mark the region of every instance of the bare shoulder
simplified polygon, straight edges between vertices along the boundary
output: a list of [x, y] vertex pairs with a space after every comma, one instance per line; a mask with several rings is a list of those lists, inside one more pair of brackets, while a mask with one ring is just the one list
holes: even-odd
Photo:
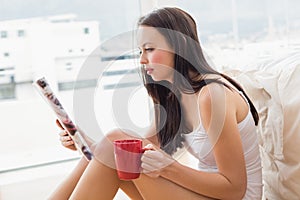
[[200, 91], [198, 95], [198, 102], [201, 107], [201, 105], [204, 107], [212, 104], [213, 103], [222, 103], [221, 100], [225, 101], [224, 103], [231, 98], [231, 94], [225, 86], [218, 83], [211, 83], [211, 84], [204, 86]]
[[204, 86], [201, 90], [198, 95], [198, 107], [200, 111], [200, 116], [204, 127], [208, 127], [212, 120], [216, 122], [229, 116], [229, 115], [233, 116], [236, 111], [233, 94], [231, 93], [229, 89], [222, 85], [218, 83], [211, 83], [211, 84]]

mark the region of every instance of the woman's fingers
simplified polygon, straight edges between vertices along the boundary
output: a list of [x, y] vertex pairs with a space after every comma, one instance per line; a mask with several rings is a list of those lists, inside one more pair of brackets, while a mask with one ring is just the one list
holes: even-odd
[[160, 173], [163, 169], [174, 162], [174, 160], [170, 156], [159, 150], [148, 150], [144, 152], [141, 159], [142, 163], [141, 167], [143, 168], [143, 172], [145, 173], [155, 173], [155, 175], [155, 176]]
[[60, 140], [63, 146], [68, 147], [66, 146], [74, 145], [74, 141], [68, 136], [62, 136], [64, 137], [60, 137]]
[[143, 162], [141, 165], [142, 168], [144, 173], [148, 173], [153, 172], [159, 170], [156, 166], [154, 166], [149, 163], [147, 163]]
[[75, 144], [74, 143], [74, 142], [71, 137], [70, 137], [66, 131], [62, 130], [59, 134], [60, 136], [60, 140], [63, 146], [67, 146]]
[[56, 121], [57, 126], [63, 130], [64, 129], [62, 125], [61, 124], [57, 118]]
[[60, 140], [62, 145], [67, 148], [72, 150], [76, 150], [76, 147], [74, 142], [70, 136], [69, 137], [68, 133], [62, 126], [58, 119], [56, 119], [56, 122], [57, 126], [61, 128], [62, 129], [59, 133], [59, 138], [60, 136], [59, 140]]
[[157, 170], [157, 168], [155, 164], [152, 164], [156, 162], [156, 160], [154, 159], [149, 158], [144, 156], [142, 156], [141, 160], [142, 162], [141, 167], [146, 170], [151, 171]]
[[74, 144], [75, 143], [71, 140], [72, 141], [66, 141], [62, 142], [62, 145], [66, 147], [67, 147]]
[[60, 141], [65, 142], [71, 141], [72, 140], [70, 136], [61, 136], [60, 139]]
[[68, 135], [67, 131], [63, 130], [59, 132], [59, 135], [62, 136], [67, 136]]
[[159, 160], [164, 159], [164, 155], [159, 151], [153, 150], [147, 150], [143, 155], [143, 157], [150, 158], [155, 160]]

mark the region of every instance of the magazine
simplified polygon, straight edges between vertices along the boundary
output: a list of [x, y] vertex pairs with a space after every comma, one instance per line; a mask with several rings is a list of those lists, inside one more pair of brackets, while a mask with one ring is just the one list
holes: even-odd
[[67, 113], [63, 107], [60, 102], [51, 89], [51, 88], [46, 79], [44, 77], [35, 81], [33, 84], [38, 91], [42, 96], [54, 112], [60, 123], [67, 132], [74, 142], [77, 149], [87, 160], [91, 160], [93, 156], [91, 151], [87, 144], [87, 143]]

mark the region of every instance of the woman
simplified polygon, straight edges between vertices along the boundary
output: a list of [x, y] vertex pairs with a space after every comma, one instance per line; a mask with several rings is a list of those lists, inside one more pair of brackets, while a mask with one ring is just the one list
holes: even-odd
[[[155, 118], [148, 132], [148, 136], [143, 142], [153, 149], [145, 152], [141, 158], [143, 171], [140, 178], [129, 181], [123, 181], [118, 178], [114, 165], [112, 142], [117, 139], [133, 138], [133, 136], [120, 130], [116, 130], [108, 133], [105, 139], [93, 146], [95, 158], [88, 163], [83, 158], [70, 175], [52, 195], [52, 199], [112, 199], [120, 187], [131, 199], [261, 199], [262, 187], [261, 164], [255, 127], [258, 122], [258, 114], [254, 106], [241, 87], [229, 77], [216, 71], [209, 66], [205, 59], [198, 39], [195, 22], [189, 14], [179, 8], [163, 8], [154, 11], [140, 19], [138, 23], [138, 44], [141, 52], [140, 61], [142, 69], [144, 84], [155, 105]], [[174, 160], [171, 155], [184, 145], [199, 161], [199, 169], [195, 170]], [[74, 149], [73, 142], [64, 131], [61, 135], [61, 140], [64, 146]]]

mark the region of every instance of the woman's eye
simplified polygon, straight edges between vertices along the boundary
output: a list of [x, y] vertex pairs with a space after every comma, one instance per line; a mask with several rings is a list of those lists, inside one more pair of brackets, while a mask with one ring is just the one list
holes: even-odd
[[154, 48], [146, 48], [142, 50], [139, 50], [139, 55], [140, 55], [144, 52], [150, 52], [154, 50]]
[[150, 52], [154, 50], [154, 48], [145, 48], [145, 51]]

